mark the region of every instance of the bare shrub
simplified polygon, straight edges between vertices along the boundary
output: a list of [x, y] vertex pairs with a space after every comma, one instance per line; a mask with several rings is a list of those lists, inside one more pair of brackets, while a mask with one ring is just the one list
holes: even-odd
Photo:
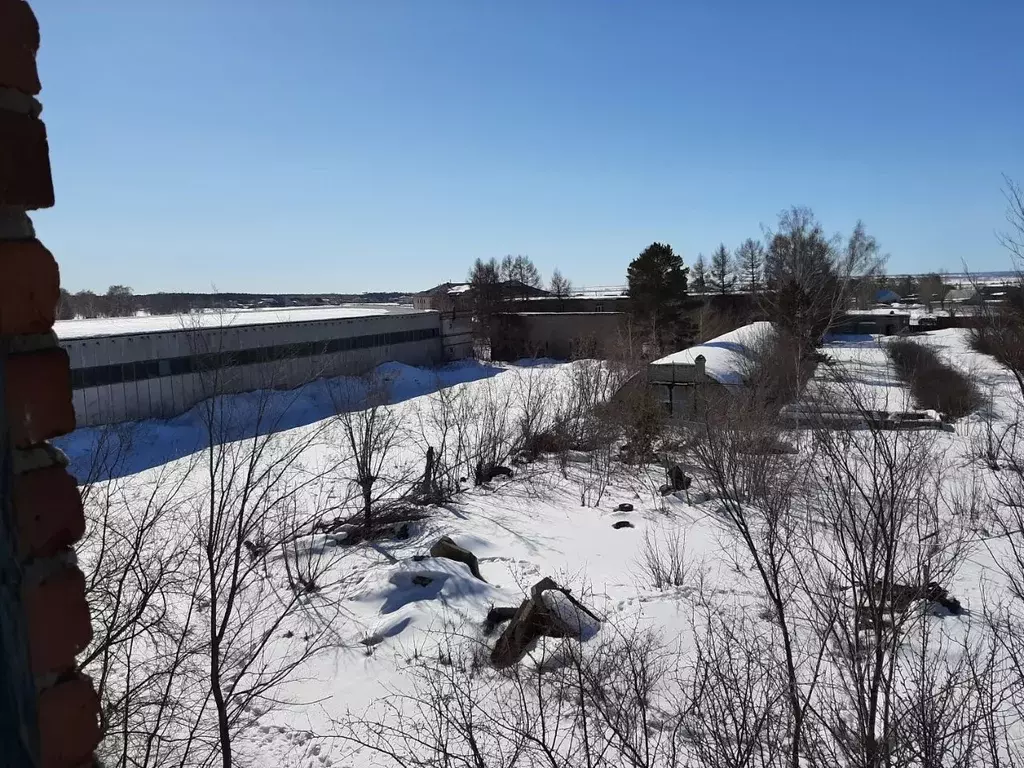
[[339, 739], [375, 754], [394, 766], [456, 766], [472, 768], [544, 765], [554, 768], [608, 768], [625, 765], [646, 768], [678, 766], [683, 743], [678, 710], [669, 693], [677, 658], [654, 637], [636, 629], [619, 632], [608, 626], [597, 638], [583, 645], [574, 640], [550, 640], [543, 642], [521, 663], [499, 673], [486, 665], [486, 650], [475, 641], [445, 634], [436, 658], [413, 666], [413, 692], [389, 695], [364, 715], [336, 723]]
[[579, 490], [581, 506], [590, 507], [595, 507], [599, 506], [611, 481], [615, 465], [613, 461], [613, 448], [610, 442], [588, 452], [582, 466], [582, 470], [576, 473], [576, 479]]
[[748, 347], [748, 357], [743, 370], [744, 390], [740, 395], [751, 403], [748, 407], [757, 407], [776, 413], [778, 409], [798, 398], [807, 382], [814, 373], [817, 361], [802, 348], [799, 340], [783, 327], [773, 326], [772, 330], [752, 340]]
[[744, 612], [716, 607], [702, 601], [701, 626], [695, 626], [695, 658], [686, 691], [688, 705], [683, 722], [688, 741], [694, 754], [694, 764], [709, 768], [748, 768], [786, 765], [785, 752], [782, 748], [791, 729], [786, 714], [786, 688], [784, 676], [779, 673], [774, 633], [756, 625]]
[[443, 387], [439, 385], [437, 391], [422, 400], [418, 413], [419, 428], [417, 438], [425, 459], [430, 450], [434, 451], [433, 465], [429, 477], [425, 477], [421, 492], [427, 502], [443, 503], [451, 500], [463, 490], [462, 479], [469, 476], [472, 451], [470, 444], [471, 426], [477, 418], [477, 403], [465, 386]]
[[[837, 372], [836, 390], [822, 388], [825, 403], [832, 397], [860, 411], [868, 428], [835, 429], [822, 422], [813, 424], [813, 455], [809, 461], [807, 478], [813, 517], [805, 532], [807, 557], [801, 575], [813, 614], [810, 624], [819, 637], [825, 661], [821, 691], [815, 706], [816, 755], [827, 762], [842, 765], [891, 765], [897, 751], [913, 748], [912, 740], [928, 736], [901, 730], [914, 719], [904, 709], [916, 706], [921, 728], [938, 728], [937, 713], [927, 714], [924, 710], [948, 692], [937, 678], [915, 677], [915, 662], [906, 647], [926, 611], [937, 610], [961, 613], [960, 603], [945, 592], [969, 552], [968, 535], [978, 496], [947, 487], [943, 480], [954, 467], [946, 462], [935, 432], [885, 430], [867, 416], [871, 410], [861, 389]], [[920, 650], [935, 664], [936, 647]], [[927, 642], [932, 636], [926, 631], [918, 637]]]
[[981, 392], [970, 378], [943, 360], [934, 350], [923, 344], [909, 339], [897, 339], [886, 344], [885, 349], [899, 377], [909, 385], [912, 394], [919, 407], [935, 410], [954, 418], [960, 418], [982, 407], [984, 403]]
[[736, 542], [736, 568], [742, 572], [752, 572], [756, 593], [766, 604], [777, 634], [779, 670], [785, 685], [784, 710], [788, 728], [785, 743], [785, 763], [797, 768], [806, 750], [807, 729], [813, 708], [811, 700], [819, 674], [820, 649], [813, 643], [799, 643], [799, 628], [803, 626], [805, 608], [800, 600], [802, 557], [800, 544], [801, 496], [806, 468], [801, 457], [766, 448], [780, 443], [781, 428], [776, 414], [757, 397], [724, 397], [721, 403], [710, 403], [703, 411], [702, 420], [682, 434], [686, 455], [699, 470], [722, 503], [718, 513]]
[[337, 426], [344, 447], [339, 465], [358, 492], [359, 508], [364, 529], [368, 534], [374, 525], [373, 514], [399, 502], [400, 497], [410, 489], [414, 470], [410, 463], [397, 454], [406, 435], [402, 424], [389, 404], [389, 386], [379, 375], [369, 375], [354, 387], [344, 380], [336, 380], [329, 383], [331, 398], [335, 409]]
[[643, 546], [640, 554], [639, 563], [643, 573], [653, 588], [660, 590], [672, 587], [683, 587], [689, 585], [690, 570], [686, 550], [686, 536], [676, 527], [665, 527], [653, 536], [649, 531], [645, 532]]
[[122, 464], [135, 437], [132, 424], [102, 430], [81, 494], [88, 526], [79, 547], [79, 562], [86, 579], [85, 591], [91, 614], [94, 637], [78, 661], [79, 668], [93, 678], [101, 703], [102, 742], [97, 752], [110, 766], [153, 765], [188, 754], [171, 745], [184, 717], [178, 702], [165, 695], [167, 690], [175, 690], [177, 673], [195, 646], [180, 625], [175, 609], [177, 597], [193, 588], [184, 566], [187, 542], [177, 536], [186, 497], [185, 485], [194, 461], [164, 466], [144, 480], [122, 475]]
[[601, 418], [600, 409], [616, 390], [616, 377], [614, 371], [602, 361], [588, 359], [574, 362], [568, 368], [569, 381], [561, 390], [561, 396], [555, 406], [552, 431], [571, 450], [588, 450], [598, 447], [608, 435], [608, 420]]
[[[916, 618], [910, 637], [908, 657], [902, 666], [899, 683], [895, 688], [893, 719], [896, 725], [891, 760], [896, 765], [944, 766], [964, 768], [981, 765], [1001, 765], [1010, 755], [998, 738], [990, 740], [986, 725], [1005, 714], [1006, 679], [999, 668], [996, 645], [988, 639], [972, 639], [972, 633], [960, 642], [951, 640], [935, 627], [930, 616], [923, 614]], [[998, 731], [1005, 733], [1004, 725]]]
[[[328, 497], [317, 489], [337, 473], [336, 464], [308, 465], [303, 463], [313, 446], [323, 446], [329, 421], [298, 433], [280, 433], [270, 421], [286, 411], [270, 407], [271, 390], [261, 390], [242, 412], [234, 411], [231, 401], [215, 398], [201, 407], [208, 441], [202, 459], [201, 491], [192, 498], [188, 518], [188, 568], [195, 581], [191, 591], [194, 608], [188, 612], [193, 628], [206, 638], [194, 661], [205, 697], [193, 708], [194, 726], [215, 746], [225, 768], [232, 766], [236, 735], [255, 724], [259, 714], [279, 704], [276, 692], [303, 662], [335, 641], [332, 626], [338, 607], [273, 578], [270, 571], [274, 558], [295, 552], [288, 545], [311, 530], [324, 516], [324, 510], [308, 506], [309, 500]], [[238, 434], [237, 418], [256, 419], [248, 439], [231, 441], [224, 436]], [[303, 640], [280, 644], [286, 627]], [[319, 583], [321, 576], [309, 573], [307, 583]], [[318, 571], [323, 574], [327, 564], [322, 561]]]
[[474, 485], [478, 486], [491, 479], [491, 474], [496, 467], [507, 465], [519, 449], [518, 434], [516, 429], [513, 390], [496, 384], [489, 380], [475, 390], [475, 418], [468, 426], [466, 442]]
[[552, 377], [543, 375], [543, 372], [528, 367], [516, 370], [515, 402], [518, 418], [518, 430], [517, 443], [530, 460], [543, 451], [545, 438], [553, 434], [551, 429], [553, 421], [553, 399], [555, 392], [555, 382]]

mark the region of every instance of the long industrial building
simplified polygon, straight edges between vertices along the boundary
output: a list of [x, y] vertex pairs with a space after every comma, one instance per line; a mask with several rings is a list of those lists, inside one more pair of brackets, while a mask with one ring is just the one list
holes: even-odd
[[92, 426], [150, 418], [168, 418], [182, 413], [213, 394], [235, 393], [267, 388], [289, 389], [323, 377], [361, 374], [388, 360], [419, 366], [432, 366], [472, 355], [472, 339], [467, 325], [435, 312], [394, 305], [351, 305], [347, 306], [266, 310], [247, 310], [179, 315], [61, 321], [54, 326], [60, 344], [69, 354], [77, 425]]

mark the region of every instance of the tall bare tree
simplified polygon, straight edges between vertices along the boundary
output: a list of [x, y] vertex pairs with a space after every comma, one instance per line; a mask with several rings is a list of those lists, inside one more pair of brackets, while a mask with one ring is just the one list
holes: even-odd
[[765, 261], [765, 278], [768, 289], [762, 300], [769, 318], [798, 341], [805, 355], [811, 354], [829, 325], [847, 306], [858, 281], [880, 273], [886, 261], [875, 240], [867, 234], [862, 223], [858, 222], [845, 247], [838, 236], [828, 237], [810, 209], [795, 207], [780, 214], [777, 230], [771, 237]]
[[736, 249], [735, 256], [738, 271], [748, 290], [756, 294], [761, 286], [765, 255], [763, 244], [749, 237]]
[[733, 271], [732, 259], [728, 249], [721, 243], [713, 253], [711, 259], [710, 273], [707, 282], [710, 289], [720, 294], [727, 294], [731, 292], [736, 281]]
[[549, 288], [551, 294], [562, 301], [570, 296], [572, 291], [572, 284], [570, 280], [564, 277], [558, 269], [555, 269], [551, 278]]
[[502, 282], [506, 284], [506, 288], [510, 296], [528, 297], [531, 288], [540, 288], [542, 281], [539, 271], [528, 255], [521, 255], [513, 256], [507, 255], [501, 260], [500, 273]]
[[919, 301], [925, 305], [927, 311], [931, 312], [935, 303], [944, 303], [944, 294], [945, 290], [943, 282], [940, 276], [935, 273], [931, 273], [922, 277], [919, 281]]
[[487, 261], [477, 258], [469, 274], [473, 316], [474, 333], [478, 340], [486, 344], [490, 344], [495, 321], [494, 316], [500, 311], [504, 296], [498, 262], [493, 258]]
[[709, 267], [702, 253], [699, 253], [691, 268], [691, 285], [694, 293], [703, 294], [708, 290]]
[[[949, 491], [942, 479], [949, 473], [932, 432], [885, 430], [871, 415], [870, 402], [853, 379], [837, 366], [835, 378], [821, 402], [832, 402], [835, 410], [852, 407], [861, 414], [869, 429], [839, 428], [823, 421], [814, 428], [815, 455], [809, 464], [816, 520], [806, 531], [811, 562], [801, 571], [817, 617], [812, 623], [828, 651], [827, 680], [816, 706], [819, 727], [828, 735], [815, 746], [833, 764], [856, 766], [887, 766], [895, 764], [894, 755], [906, 745], [907, 693], [902, 689], [913, 668], [906, 665], [904, 646], [913, 630], [920, 627], [920, 604], [941, 604], [947, 597], [942, 585], [950, 584], [967, 554], [967, 524], [975, 515], [976, 494]], [[912, 708], [934, 700], [936, 690], [921, 690]]]

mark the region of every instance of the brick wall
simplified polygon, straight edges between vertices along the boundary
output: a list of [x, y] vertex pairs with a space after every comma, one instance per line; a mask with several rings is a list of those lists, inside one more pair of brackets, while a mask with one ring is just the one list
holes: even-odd
[[73, 547], [84, 531], [82, 504], [74, 478], [68, 474], [62, 455], [45, 441], [74, 430], [68, 357], [57, 345], [52, 329], [60, 278], [55, 258], [36, 237], [28, 212], [54, 205], [46, 129], [41, 114], [36, 56], [41, 42], [37, 20], [25, 0], [0, 0], [0, 503], [0, 626], [4, 668], [0, 672], [0, 751], [9, 766], [89, 766], [99, 738], [99, 703], [91, 681], [76, 670], [76, 658], [92, 637], [82, 572], [76, 567]]

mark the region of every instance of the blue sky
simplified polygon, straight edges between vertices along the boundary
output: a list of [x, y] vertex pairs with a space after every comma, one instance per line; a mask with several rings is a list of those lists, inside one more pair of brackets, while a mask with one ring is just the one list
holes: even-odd
[[1024, 1], [947, 0], [850, 1], [518, 0], [118, 0], [33, 0], [43, 34], [39, 60], [58, 206], [34, 216], [39, 236], [59, 257], [65, 287], [74, 290], [124, 282], [137, 290], [337, 291], [416, 290], [464, 277], [473, 258], [528, 253], [546, 276], [557, 266], [578, 285], [622, 284], [629, 260], [652, 241], [669, 241], [690, 264], [697, 253], [756, 236], [788, 205], [810, 205], [828, 230], [848, 232], [860, 217], [890, 255], [890, 272], [1009, 268], [993, 233], [1003, 225], [1002, 172], [1024, 181]]

